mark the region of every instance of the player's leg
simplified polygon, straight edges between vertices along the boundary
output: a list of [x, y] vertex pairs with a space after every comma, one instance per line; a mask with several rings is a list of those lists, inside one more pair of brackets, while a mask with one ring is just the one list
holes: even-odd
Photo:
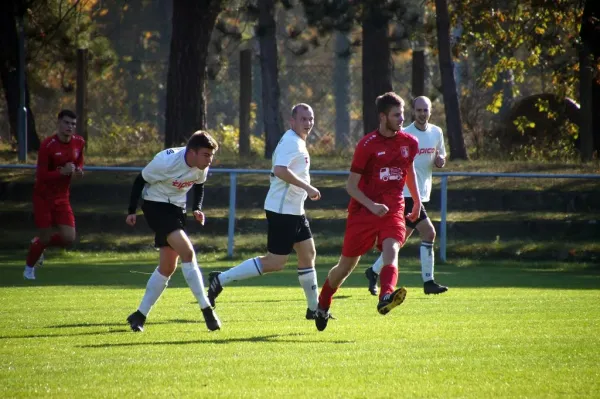
[[[167, 245], [159, 246], [160, 258], [158, 267], [154, 270], [147, 283], [145, 292], [137, 311], [128, 317], [128, 321], [133, 332], [142, 332], [147, 317], [152, 308], [158, 300], [168, 285], [169, 280], [176, 268], [179, 254]], [[163, 238], [163, 244], [166, 244], [166, 239]]]
[[379, 302], [376, 308], [380, 314], [384, 315], [403, 302], [406, 295], [406, 291], [403, 287], [395, 289], [398, 279], [398, 253], [401, 247], [401, 243], [404, 243], [406, 231], [403, 214], [392, 214], [382, 220], [382, 227], [378, 234], [378, 245], [382, 253], [383, 261], [384, 265], [381, 270], [380, 279], [381, 291], [379, 295]]
[[[436, 235], [435, 227], [433, 225], [430, 218], [425, 214], [425, 218], [419, 221], [416, 228], [419, 233], [421, 241], [420, 250], [421, 272], [424, 285], [424, 294], [440, 294], [446, 292], [449, 288], [435, 282], [434, 277], [434, 263], [435, 258], [434, 251], [434, 242]], [[423, 212], [425, 212], [423, 207]]]
[[215, 300], [223, 291], [223, 287], [228, 285], [232, 282], [257, 277], [267, 273], [279, 271], [283, 269], [293, 248], [295, 242], [296, 232], [297, 216], [280, 214], [274, 212], [266, 211], [267, 224], [268, 228], [267, 245], [267, 255], [251, 258], [224, 272], [211, 272], [209, 275], [209, 284], [208, 297], [213, 307], [216, 305]]
[[298, 267], [297, 269], [299, 282], [304, 291], [307, 303], [306, 319], [310, 320], [314, 319], [318, 304], [317, 279], [317, 275], [315, 265], [316, 250], [313, 238], [311, 238], [298, 242], [294, 245], [294, 249], [297, 255], [298, 261]]
[[35, 267], [39, 266], [45, 249], [47, 247], [54, 232], [53, 225], [51, 204], [47, 201], [35, 195], [34, 194], [33, 200], [34, 220], [35, 224], [38, 229], [38, 236], [33, 238], [31, 241], [26, 259], [23, 275], [25, 279], [31, 280], [35, 280]]
[[[375, 297], [378, 293], [377, 282], [380, 272], [384, 265], [383, 256], [381, 253], [373, 265], [365, 270], [365, 275], [368, 281], [368, 289], [370, 293]], [[411, 235], [414, 229], [407, 226], [406, 236], [405, 243]]]

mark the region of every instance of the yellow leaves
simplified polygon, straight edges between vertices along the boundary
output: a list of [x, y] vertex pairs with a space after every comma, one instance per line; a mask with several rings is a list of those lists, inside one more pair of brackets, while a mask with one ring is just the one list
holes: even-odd
[[499, 111], [502, 105], [503, 101], [503, 96], [502, 92], [498, 92], [494, 94], [494, 95], [491, 103], [486, 106], [486, 110], [487, 110], [495, 114], [497, 114]]
[[543, 27], [539, 26], [538, 25], [535, 29], [535, 33], [539, 35], [543, 35], [545, 33], [545, 29]]
[[101, 18], [102, 17], [106, 16], [109, 12], [109, 10], [105, 8], [104, 8], [100, 10], [98, 14]]
[[529, 121], [527, 117], [525, 116], [518, 116], [513, 122], [513, 123], [518, 131], [523, 135], [525, 134], [525, 129], [530, 128], [534, 129], [536, 125], [535, 122]]

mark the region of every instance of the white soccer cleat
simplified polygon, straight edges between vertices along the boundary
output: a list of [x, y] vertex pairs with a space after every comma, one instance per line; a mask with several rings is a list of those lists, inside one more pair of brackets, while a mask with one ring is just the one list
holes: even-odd
[[34, 267], [32, 267], [26, 266], [24, 270], [23, 275], [24, 279], [29, 280], [35, 280], [35, 271]]

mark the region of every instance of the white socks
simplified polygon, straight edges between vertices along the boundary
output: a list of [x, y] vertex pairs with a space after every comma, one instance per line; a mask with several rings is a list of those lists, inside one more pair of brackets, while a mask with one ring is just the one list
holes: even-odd
[[149, 279], [147, 283], [146, 290], [142, 300], [138, 309], [145, 316], [147, 316], [151, 309], [153, 305], [157, 302], [161, 295], [168, 285], [169, 277], [166, 277], [159, 273], [158, 268], [156, 268]]
[[191, 262], [182, 262], [182, 271], [185, 279], [192, 292], [196, 298], [201, 308], [201, 310], [211, 306], [206, 295], [202, 277], [195, 257]]
[[256, 257], [244, 261], [240, 264], [226, 271], [219, 274], [218, 279], [222, 287], [233, 281], [243, 280], [262, 275], [262, 265], [258, 257]]
[[373, 271], [377, 274], [379, 275], [383, 266], [383, 259], [381, 254], [372, 266]]
[[304, 290], [307, 302], [307, 306], [309, 309], [314, 311], [317, 310], [318, 302], [317, 279], [317, 275], [314, 267], [312, 268], [298, 268], [298, 277], [300, 284]]
[[[421, 270], [422, 278], [424, 282], [434, 279], [434, 253], [433, 249], [434, 243], [432, 242], [422, 241], [420, 247], [420, 252]], [[383, 262], [382, 255], [375, 261], [375, 262], [372, 266], [373, 271], [377, 274], [380, 273], [383, 266]]]
[[421, 241], [420, 251], [421, 269], [422, 278], [424, 282], [429, 281], [434, 279], [434, 259], [433, 242]]

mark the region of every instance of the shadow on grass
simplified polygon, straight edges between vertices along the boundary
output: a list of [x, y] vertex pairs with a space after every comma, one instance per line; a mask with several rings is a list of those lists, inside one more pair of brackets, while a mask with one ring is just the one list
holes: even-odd
[[[55, 338], [64, 337], [87, 336], [95, 336], [126, 332], [130, 331], [121, 324], [118, 325], [124, 328], [122, 328], [106, 331], [85, 332], [64, 334], [38, 334], [24, 335], [4, 336], [0, 336], [0, 340], [17, 339], [42, 338]], [[107, 326], [106, 324], [101, 326]]]
[[154, 346], [159, 345], [178, 345], [201, 344], [216, 344], [249, 343], [286, 343], [311, 344], [315, 343], [352, 344], [357, 342], [353, 340], [338, 340], [330, 341], [314, 340], [280, 339], [283, 338], [293, 336], [304, 335], [306, 334], [274, 334], [272, 335], [266, 335], [249, 337], [237, 338], [209, 339], [205, 340], [177, 341], [136, 342], [126, 343], [111, 343], [84, 345], [76, 346], [79, 348], [102, 348], [123, 347], [146, 346], [150, 345]]

